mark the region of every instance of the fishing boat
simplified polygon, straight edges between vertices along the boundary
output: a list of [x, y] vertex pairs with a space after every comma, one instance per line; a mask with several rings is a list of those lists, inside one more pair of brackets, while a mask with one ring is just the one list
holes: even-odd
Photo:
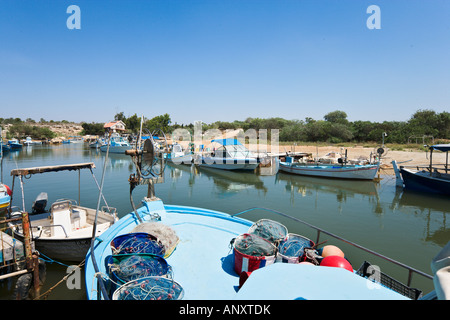
[[[409, 274], [418, 274], [433, 279], [429, 275], [339, 237], [299, 219], [274, 210], [263, 208], [252, 208], [233, 215], [208, 209], [166, 204], [155, 196], [154, 187], [158, 180], [155, 176], [142, 177], [138, 167], [135, 174], [130, 175], [130, 200], [133, 188], [143, 184], [148, 186], [148, 193], [138, 209], [131, 200], [133, 210], [99, 236], [92, 239], [91, 247], [86, 256], [85, 275], [86, 292], [88, 300], [158, 300], [162, 299], [213, 300], [342, 299], [369, 299], [396, 300], [419, 299], [423, 292], [415, 289], [389, 278], [390, 286], [383, 282], [385, 275], [378, 270], [376, 274], [370, 263], [364, 261], [359, 269], [355, 270], [343, 256], [336, 257], [338, 251], [317, 250], [320, 236], [326, 235], [405, 268]], [[253, 222], [238, 216], [255, 210], [264, 210], [317, 230], [317, 242], [288, 233], [288, 229], [275, 220], [263, 219]], [[289, 253], [289, 259], [285, 259], [287, 242], [300, 238], [305, 239], [297, 253]], [[145, 149], [133, 151], [138, 158], [134, 163], [138, 166], [155, 163], [152, 158], [145, 160]], [[241, 252], [245, 247], [248, 253]]]
[[26, 146], [30, 146], [35, 144], [35, 142], [30, 138], [32, 137], [25, 137], [27, 138], [23, 141], [23, 145]]
[[169, 153], [165, 154], [166, 156], [166, 160], [172, 163], [177, 164], [191, 164], [193, 160], [193, 154], [191, 151], [187, 150], [183, 150], [181, 145], [177, 143], [176, 143], [172, 145], [172, 151]]
[[[54, 260], [79, 262], [83, 260], [89, 248], [93, 236], [99, 236], [118, 220], [117, 214], [115, 208], [109, 207], [106, 203], [104, 197], [102, 197], [106, 204], [99, 210], [82, 206], [74, 200], [66, 199], [57, 200], [51, 204], [50, 210], [45, 210], [45, 206], [47, 202], [47, 194], [41, 193], [33, 204], [33, 214], [30, 214], [30, 221], [32, 237], [36, 250]], [[23, 190], [22, 180], [24, 176], [29, 177], [36, 174], [65, 171], [79, 171], [85, 169], [89, 169], [95, 182], [97, 181], [92, 170], [96, 167], [93, 162], [86, 163], [52, 166], [47, 166], [30, 168], [14, 169], [10, 172], [13, 177], [12, 190], [14, 191], [15, 178], [19, 178]], [[13, 228], [15, 236], [22, 241], [24, 237], [22, 225], [17, 225], [13, 223], [11, 226]], [[21, 211], [15, 211], [11, 213], [11, 218], [22, 215]], [[23, 211], [25, 211], [25, 201], [23, 201]]]
[[98, 139], [93, 142], [89, 144], [89, 147], [95, 149], [100, 149], [101, 146], [106, 145], [105, 139], [104, 138], [100, 138]]
[[[113, 135], [110, 137], [110, 141], [109, 152], [112, 153], [117, 153], [124, 154], [126, 150], [128, 150], [132, 149], [132, 147], [128, 141], [124, 138], [121, 136], [117, 134], [118, 135]], [[108, 148], [108, 144], [104, 144], [99, 147], [102, 152], [106, 152]]]
[[0, 142], [0, 147], [1, 151], [0, 156], [3, 153], [7, 153], [11, 151], [11, 149], [9, 145], [7, 144], [3, 144], [5, 143]]
[[293, 162], [290, 157], [286, 157], [286, 161], [279, 164], [279, 170], [290, 173], [301, 175], [328, 178], [346, 179], [367, 180], [373, 180], [379, 169], [379, 163], [375, 164], [358, 165], [356, 164], [347, 164], [343, 163], [339, 164], [306, 163]]
[[216, 143], [220, 146], [208, 154], [200, 154], [194, 159], [194, 163], [199, 166], [207, 167], [226, 170], [253, 170], [257, 168], [260, 162], [261, 161], [236, 139], [226, 138], [228, 139], [217, 139], [211, 140], [212, 144]]
[[[394, 170], [396, 174], [397, 185], [402, 186], [406, 189], [413, 190], [420, 192], [431, 193], [445, 195], [450, 195], [450, 169], [448, 165], [448, 154], [450, 150], [450, 144], [436, 144], [428, 147], [430, 154], [430, 162], [428, 166], [401, 166], [398, 168], [396, 161], [392, 162]], [[441, 165], [433, 164], [433, 151], [437, 151], [446, 152], [446, 161], [445, 165]]]
[[0, 183], [0, 209], [2, 209], [6, 208], [10, 205], [11, 197], [11, 191], [8, 186], [2, 183]]
[[18, 150], [22, 149], [22, 144], [16, 139], [10, 139], [12, 140], [8, 140], [8, 145], [10, 146], [11, 150]]

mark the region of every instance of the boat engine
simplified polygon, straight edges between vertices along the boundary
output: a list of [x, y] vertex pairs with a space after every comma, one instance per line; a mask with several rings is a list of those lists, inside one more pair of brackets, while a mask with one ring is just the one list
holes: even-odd
[[46, 211], [46, 207], [48, 199], [48, 197], [47, 193], [43, 192], [41, 192], [36, 198], [32, 206], [32, 213], [34, 214], [45, 213]]

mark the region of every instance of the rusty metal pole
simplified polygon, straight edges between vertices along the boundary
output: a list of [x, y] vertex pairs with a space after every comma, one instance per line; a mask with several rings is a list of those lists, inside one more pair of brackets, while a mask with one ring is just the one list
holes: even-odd
[[24, 238], [25, 253], [26, 259], [26, 268], [28, 272], [32, 272], [34, 281], [35, 298], [40, 295], [40, 289], [39, 266], [39, 256], [37, 252], [32, 253], [32, 244], [30, 223], [28, 214], [25, 210], [22, 214], [22, 226]]
[[33, 269], [33, 275], [35, 296], [36, 298], [40, 296], [40, 281], [39, 262], [39, 256], [37, 252], [34, 252], [32, 255]]
[[32, 257], [31, 234], [30, 229], [30, 223], [29, 219], [28, 214], [25, 210], [23, 213], [22, 211], [22, 226], [24, 238], [25, 253], [26, 261], [26, 267], [28, 271], [32, 271], [33, 268]]

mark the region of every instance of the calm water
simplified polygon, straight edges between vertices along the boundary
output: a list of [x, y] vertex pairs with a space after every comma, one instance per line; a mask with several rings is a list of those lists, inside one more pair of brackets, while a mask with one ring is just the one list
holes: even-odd
[[[381, 183], [338, 181], [315, 178], [309, 178], [281, 173], [272, 176], [198, 169], [194, 167], [166, 165], [165, 182], [156, 186], [156, 193], [165, 203], [208, 208], [233, 214], [254, 207], [263, 207], [277, 210], [297, 218], [430, 274], [430, 261], [450, 239], [450, 229], [446, 223], [450, 208], [450, 198], [423, 195], [397, 190], [393, 176], [383, 176]], [[55, 146], [33, 146], [6, 155], [3, 162], [3, 182], [11, 186], [12, 180], [10, 173], [11, 169], [48, 165], [70, 164], [84, 162], [95, 162], [94, 174], [100, 184], [105, 154], [88, 148], [84, 143]], [[37, 195], [43, 191], [48, 193], [49, 203], [60, 198], [70, 198], [78, 200], [78, 172], [63, 172], [36, 175], [24, 180], [25, 206], [28, 211]], [[128, 179], [134, 168], [130, 158], [124, 155], [111, 154], [108, 160], [105, 178], [104, 194], [109, 205], [117, 208], [120, 217], [131, 211]], [[389, 265], [342, 242], [322, 235], [321, 239], [338, 246], [344, 251], [355, 269], [365, 260], [380, 266], [382, 271], [406, 284], [408, 272], [398, 267]], [[304, 235], [315, 241], [316, 233], [309, 228], [278, 215], [260, 210], [245, 213], [241, 217], [255, 221], [262, 218], [278, 220], [286, 226], [290, 232]], [[81, 205], [95, 208], [97, 204], [98, 190], [88, 169], [81, 172]], [[65, 281], [52, 290], [49, 299], [85, 299], [85, 291], [83, 269], [80, 289], [68, 289]], [[67, 266], [55, 262], [47, 264], [47, 278], [42, 293], [52, 287], [66, 275]], [[432, 290], [432, 282], [415, 274], [412, 286], [420, 288], [426, 293]], [[134, 202], [138, 203], [147, 193], [146, 186], [139, 186], [133, 192]], [[9, 300], [11, 292], [8, 287], [12, 284], [3, 281], [0, 298]], [[22, 206], [20, 186], [16, 178], [15, 194], [13, 205]]]

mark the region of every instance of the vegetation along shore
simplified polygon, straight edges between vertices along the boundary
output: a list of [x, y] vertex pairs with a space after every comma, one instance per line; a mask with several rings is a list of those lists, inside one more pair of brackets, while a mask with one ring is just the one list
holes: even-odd
[[[386, 169], [390, 165], [391, 159], [399, 162], [408, 161], [408, 165], [417, 164], [424, 164], [428, 162], [425, 144], [448, 143], [450, 138], [450, 112], [437, 113], [431, 109], [417, 110], [407, 121], [387, 121], [381, 122], [359, 121], [349, 121], [345, 112], [338, 110], [327, 113], [322, 119], [288, 120], [277, 117], [264, 119], [260, 118], [248, 118], [242, 121], [236, 120], [232, 122], [218, 121], [210, 124], [202, 123], [202, 130], [215, 129], [223, 130], [232, 129], [254, 130], [267, 129], [270, 136], [270, 129], [279, 129], [280, 152], [289, 151], [308, 152], [315, 156], [321, 156], [331, 151], [340, 152], [344, 149], [348, 151], [348, 158], [366, 157], [383, 143], [388, 151], [384, 156], [384, 161]], [[37, 121], [29, 118], [25, 120], [18, 118], [0, 118], [0, 124], [4, 131], [3, 139], [15, 138], [22, 139], [28, 136], [37, 140], [49, 140], [61, 137], [92, 135], [104, 135], [104, 123], [89, 122], [75, 123], [66, 120], [58, 121], [41, 119]], [[151, 131], [160, 128], [168, 134], [179, 128], [183, 128], [193, 133], [194, 124], [184, 124], [172, 123], [170, 115], [166, 113], [149, 119], [144, 116], [144, 127]], [[115, 115], [113, 119], [124, 121], [128, 133], [137, 133], [140, 127], [141, 117], [136, 114], [126, 117], [123, 111]]]

